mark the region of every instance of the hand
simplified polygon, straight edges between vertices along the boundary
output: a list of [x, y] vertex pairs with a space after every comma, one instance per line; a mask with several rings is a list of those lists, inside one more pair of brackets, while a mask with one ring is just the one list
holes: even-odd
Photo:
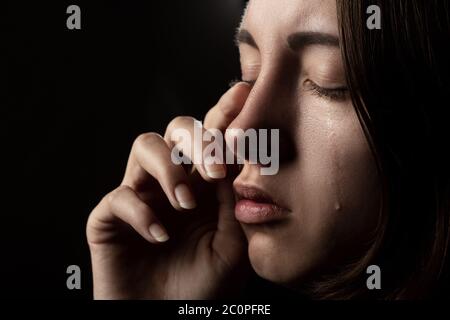
[[[204, 165], [194, 165], [191, 171], [180, 165], [175, 165], [171, 159], [171, 151], [175, 143], [170, 137], [174, 129], [183, 128], [192, 133], [194, 129], [194, 118], [180, 117], [173, 120], [167, 128], [164, 138], [154, 133], [144, 134], [137, 138], [132, 148], [123, 181], [119, 187], [104, 197], [89, 216], [86, 231], [92, 262], [95, 299], [207, 299], [217, 297], [238, 288], [248, 269], [246, 250], [247, 244], [240, 226], [234, 216], [234, 195], [232, 189], [233, 167], [217, 164], [208, 167], [213, 174], [208, 175]], [[203, 130], [213, 128], [225, 130], [241, 110], [250, 91], [249, 86], [244, 83], [239, 83], [229, 90], [207, 114]], [[185, 156], [192, 157], [196, 149], [182, 150]]]

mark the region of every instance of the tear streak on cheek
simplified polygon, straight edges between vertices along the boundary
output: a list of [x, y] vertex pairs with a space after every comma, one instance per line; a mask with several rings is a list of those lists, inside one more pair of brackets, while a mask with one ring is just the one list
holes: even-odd
[[327, 119], [327, 128], [328, 134], [327, 134], [330, 157], [331, 166], [330, 171], [330, 182], [331, 186], [334, 191], [334, 210], [338, 212], [342, 210], [342, 199], [343, 199], [341, 182], [342, 180], [342, 171], [341, 158], [339, 154], [338, 137], [336, 130], [336, 124], [332, 117], [331, 112], [328, 112]]

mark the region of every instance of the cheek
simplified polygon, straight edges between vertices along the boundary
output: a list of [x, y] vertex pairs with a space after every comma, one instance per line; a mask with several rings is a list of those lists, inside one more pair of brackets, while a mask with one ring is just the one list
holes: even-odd
[[378, 219], [378, 214], [380, 209], [381, 197], [381, 185], [375, 161], [369, 145], [355, 113], [344, 122], [345, 126], [336, 129], [335, 149], [334, 153], [336, 170], [335, 173], [335, 180], [336, 190], [339, 200], [342, 216], [337, 225], [340, 227], [336, 230], [337, 236], [344, 242], [359, 240], [366, 241], [365, 237], [373, 230]]
[[358, 119], [351, 105], [338, 109], [326, 105], [307, 109], [305, 106], [299, 117], [296, 141], [297, 157], [292, 163], [283, 166], [278, 176], [287, 188], [283, 190], [292, 211], [292, 216], [285, 224], [265, 229], [243, 226], [249, 241], [249, 256], [255, 271], [264, 278], [281, 283], [294, 283], [314, 274], [322, 266], [331, 266], [361, 252], [358, 243], [364, 243], [369, 232], [375, 226], [379, 202], [378, 191], [379, 183], [375, 163]]
[[349, 105], [334, 108], [330, 106], [316, 107], [315, 117], [306, 117], [298, 137], [299, 158], [296, 182], [300, 181], [301, 197], [291, 194], [292, 200], [296, 199], [296, 219], [311, 248], [327, 252], [356, 241], [363, 241], [363, 236], [369, 232], [375, 224], [378, 211], [379, 191], [379, 183], [375, 163], [365, 136], [353, 107]]

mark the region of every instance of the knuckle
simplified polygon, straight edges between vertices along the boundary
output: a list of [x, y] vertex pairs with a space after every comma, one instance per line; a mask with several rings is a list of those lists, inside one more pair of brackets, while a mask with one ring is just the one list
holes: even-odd
[[93, 209], [92, 210], [88, 217], [88, 219], [86, 225], [86, 226], [90, 226], [94, 224], [95, 217], [99, 215], [101, 211], [101, 202]]
[[113, 207], [115, 202], [117, 198], [117, 191], [115, 190], [111, 192], [104, 197], [104, 200], [110, 208]]
[[196, 119], [192, 117], [188, 116], [177, 116], [170, 122], [167, 128], [167, 131], [170, 132], [178, 128], [187, 128], [191, 127]]
[[134, 143], [134, 147], [138, 149], [145, 148], [161, 141], [162, 139], [161, 135], [157, 133], [153, 132], [147, 132], [149, 133], [144, 133], [138, 136], [135, 141]]
[[104, 198], [104, 199], [110, 208], [114, 207], [118, 200], [122, 195], [123, 193], [128, 191], [129, 187], [125, 186], [119, 186], [119, 187], [107, 194]]

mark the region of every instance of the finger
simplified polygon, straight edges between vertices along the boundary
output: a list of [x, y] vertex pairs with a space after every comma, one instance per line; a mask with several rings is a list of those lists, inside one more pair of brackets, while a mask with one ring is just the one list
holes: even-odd
[[194, 118], [190, 117], [176, 117], [168, 126], [165, 135], [165, 139], [170, 149], [182, 152], [183, 156], [194, 164], [194, 168], [199, 172], [203, 179], [210, 182], [219, 179], [225, 178], [226, 174], [226, 168], [224, 158], [224, 138], [222, 133], [217, 130], [205, 130], [201, 123]]
[[248, 83], [240, 82], [235, 85], [223, 95], [219, 101], [206, 115], [204, 125], [206, 129], [216, 128], [223, 132], [229, 125], [238, 115], [241, 111], [247, 99], [251, 89], [251, 87]]
[[219, 206], [218, 224], [217, 231], [214, 236], [212, 245], [214, 250], [218, 253], [223, 261], [230, 265], [237, 261], [245, 252], [245, 242], [246, 244], [245, 236], [239, 223], [235, 217], [234, 210], [235, 202], [231, 179], [226, 179], [219, 182], [217, 186], [217, 191]]
[[[169, 235], [150, 207], [140, 199], [134, 190], [126, 186], [121, 186], [103, 198], [99, 205], [93, 212], [92, 219], [97, 219], [98, 223], [92, 225], [107, 226], [112, 222], [122, 221], [129, 225], [146, 240], [152, 243], [158, 243], [165, 242], [169, 239]], [[102, 239], [96, 239], [91, 237], [92, 241], [102, 241]], [[107, 236], [107, 232], [101, 232], [97, 233]]]
[[138, 137], [133, 145], [123, 183], [123, 185], [127, 185], [134, 189], [140, 185], [145, 175], [149, 175], [157, 180], [173, 207], [178, 210], [187, 209], [192, 209], [196, 207], [195, 198], [186, 173], [182, 166], [174, 163], [171, 158], [171, 151], [165, 141], [160, 135], [153, 133], [147, 133]]

